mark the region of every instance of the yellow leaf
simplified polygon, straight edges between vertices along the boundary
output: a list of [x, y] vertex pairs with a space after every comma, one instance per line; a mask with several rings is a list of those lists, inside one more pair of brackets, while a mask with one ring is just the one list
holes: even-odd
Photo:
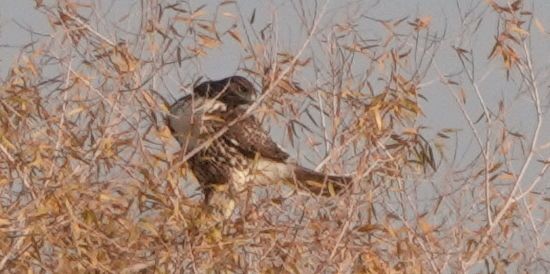
[[541, 21], [536, 18], [534, 19], [534, 23], [538, 30], [542, 33], [546, 33], [545, 30], [544, 26], [543, 25]]
[[135, 71], [139, 64], [139, 62], [129, 51], [126, 45], [121, 43], [121, 44], [117, 45], [109, 57], [109, 59], [118, 72], [125, 73]]
[[382, 119], [380, 113], [379, 108], [380, 107], [376, 106], [371, 109], [371, 110], [373, 113], [374, 114], [376, 123], [379, 130], [381, 130], [383, 125], [382, 123]]
[[166, 126], [162, 126], [159, 130], [157, 134], [162, 139], [167, 139], [171, 138], [172, 135], [169, 128]]
[[413, 23], [409, 23], [414, 26], [415, 26], [415, 30], [417, 31], [428, 27], [431, 22], [432, 18], [431, 16], [423, 16], [425, 17], [417, 18]]
[[221, 241], [223, 237], [221, 231], [219, 229], [213, 228], [208, 235], [209, 240], [213, 243], [216, 243]]
[[103, 202], [111, 201], [115, 199], [109, 195], [103, 193], [99, 195], [99, 200]]
[[211, 24], [198, 23], [197, 25], [201, 28], [207, 31], [208, 32], [212, 33], [216, 33], [215, 27]]
[[417, 135], [418, 133], [416, 128], [407, 128], [403, 129], [403, 132], [406, 134], [413, 135]]
[[242, 44], [242, 42], [239, 32], [235, 30], [229, 30], [228, 32], [232, 38], [236, 40], [241, 44]]
[[518, 33], [520, 36], [525, 37], [523, 36], [528, 36], [529, 34], [529, 32], [521, 28], [514, 24], [510, 27], [510, 31], [513, 32]]
[[432, 233], [433, 229], [431, 225], [427, 222], [425, 218], [420, 218], [418, 221], [420, 229], [421, 229], [424, 234], [424, 235], [428, 235]]
[[511, 181], [515, 180], [515, 178], [512, 174], [508, 173], [503, 173], [498, 176], [499, 180], [506, 180]]
[[4, 218], [0, 218], [0, 226], [9, 226], [11, 223], [9, 219]]
[[149, 92], [143, 91], [142, 94], [143, 97], [149, 106], [149, 107], [154, 108], [156, 107], [156, 103], [155, 102], [151, 96]]
[[1, 135], [0, 136], [0, 144], [1, 144], [8, 148], [9, 149], [14, 150], [16, 149], [15, 145], [12, 144], [8, 139]]
[[83, 111], [85, 109], [82, 107], [78, 107], [73, 109], [67, 113], [67, 116], [71, 116], [75, 114], [77, 114]]
[[203, 35], [199, 34], [199, 43], [204, 46], [210, 48], [216, 48], [220, 45], [220, 41], [218, 39], [210, 37], [206, 35]]
[[358, 228], [357, 227], [357, 231], [361, 232], [368, 233], [378, 230], [379, 231], [384, 231], [384, 227], [382, 225], [376, 224], [367, 224], [362, 226]]
[[156, 237], [159, 236], [157, 229], [150, 223], [146, 222], [140, 222], [139, 225], [140, 228], [147, 232]]
[[234, 19], [238, 19], [238, 17], [232, 13], [228, 12], [223, 12], [222, 15], [226, 17], [228, 17]]
[[9, 182], [7, 178], [3, 177], [0, 177], [0, 187], [8, 184], [8, 182]]
[[203, 16], [206, 13], [202, 10], [200, 10], [195, 12], [189, 16], [176, 15], [174, 18], [176, 21], [182, 21], [188, 24], [192, 23], [193, 21], [199, 17]]
[[73, 222], [71, 222], [71, 226], [70, 224], [72, 235], [73, 235], [73, 239], [80, 239], [81, 232], [81, 228], [80, 230], [79, 225]]
[[193, 20], [206, 14], [206, 13], [202, 8], [202, 7], [198, 9], [191, 14], [190, 19]]
[[224, 118], [223, 120], [223, 117], [216, 115], [204, 115], [203, 118], [204, 121], [211, 121], [222, 122], [222, 123], [226, 122]]
[[458, 94], [458, 96], [460, 100], [462, 103], [463, 104], [467, 103], [466, 102], [466, 93], [464, 89], [461, 89]]
[[193, 47], [188, 47], [189, 51], [193, 54], [191, 55], [198, 56], [206, 56], [206, 52], [205, 51], [202, 47], [192, 48]]

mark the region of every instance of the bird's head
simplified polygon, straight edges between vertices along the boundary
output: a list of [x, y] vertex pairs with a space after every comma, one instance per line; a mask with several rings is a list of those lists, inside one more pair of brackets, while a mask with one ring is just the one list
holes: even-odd
[[224, 103], [229, 107], [235, 107], [243, 105], [250, 105], [256, 100], [257, 92], [252, 83], [245, 78], [240, 76], [232, 76], [216, 81], [210, 81], [204, 82], [195, 87], [194, 90], [195, 95], [208, 98], [215, 98]]

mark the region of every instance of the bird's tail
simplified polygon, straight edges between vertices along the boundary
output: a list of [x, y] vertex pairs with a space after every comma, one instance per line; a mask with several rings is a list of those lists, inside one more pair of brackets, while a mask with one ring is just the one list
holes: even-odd
[[336, 195], [346, 189], [351, 183], [353, 178], [349, 176], [343, 176], [329, 175], [312, 170], [301, 166], [295, 165], [294, 170], [294, 175], [299, 188], [304, 188], [318, 195], [329, 196]]

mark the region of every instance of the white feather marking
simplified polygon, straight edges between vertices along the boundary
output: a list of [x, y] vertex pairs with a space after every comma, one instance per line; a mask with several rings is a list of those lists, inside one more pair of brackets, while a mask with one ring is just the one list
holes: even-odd
[[229, 147], [228, 149], [230, 153], [236, 153], [239, 151], [234, 147]]
[[240, 145], [238, 141], [233, 138], [230, 138], [229, 140], [233, 145], [238, 146]]
[[272, 161], [264, 159], [260, 159], [252, 163], [253, 169], [244, 171], [235, 169], [232, 173], [232, 180], [237, 190], [242, 190], [249, 183], [260, 185], [268, 185], [277, 183], [284, 180], [289, 180], [292, 176], [292, 170], [288, 164], [279, 162]]

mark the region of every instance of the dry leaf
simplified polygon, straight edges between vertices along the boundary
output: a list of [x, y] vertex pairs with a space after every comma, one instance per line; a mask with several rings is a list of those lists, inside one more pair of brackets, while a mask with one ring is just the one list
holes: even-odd
[[217, 39], [206, 35], [200, 34], [199, 35], [199, 44], [208, 48], [216, 48], [220, 46], [221, 42]]

